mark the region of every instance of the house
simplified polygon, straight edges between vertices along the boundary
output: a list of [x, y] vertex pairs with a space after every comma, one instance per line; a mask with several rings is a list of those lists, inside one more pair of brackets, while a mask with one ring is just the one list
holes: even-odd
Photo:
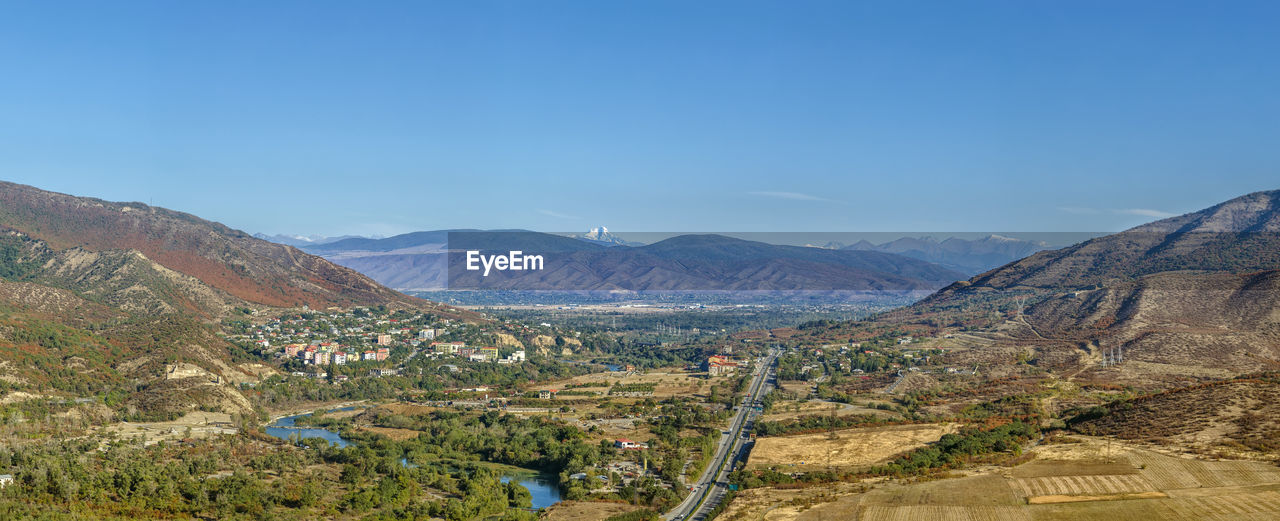
[[382, 361], [386, 360], [389, 356], [389, 348], [382, 347], [384, 348], [378, 348], [375, 352], [375, 359], [378, 361]]
[[377, 336], [376, 344], [384, 346], [392, 344], [392, 336], [388, 334], [381, 334]]
[[481, 347], [478, 351], [484, 356], [486, 360], [491, 361], [497, 361], [499, 357], [499, 349], [496, 347]]
[[418, 338], [421, 340], [434, 340], [436, 333], [434, 329], [424, 329], [418, 332]]
[[13, 474], [0, 474], [0, 488], [4, 488], [11, 485], [15, 482]]
[[703, 370], [707, 371], [710, 376], [717, 376], [735, 373], [738, 368], [738, 363], [725, 356], [717, 355], [711, 355], [703, 365]]
[[648, 448], [647, 443], [636, 442], [625, 438], [620, 438], [615, 440], [614, 447], [626, 450], [643, 450]]
[[481, 353], [473, 353], [468, 356], [468, 360], [474, 362], [486, 362], [486, 356]]
[[539, 399], [552, 399], [558, 391], [553, 389], [551, 390], [539, 390]]
[[369, 361], [376, 359], [376, 352], [371, 350], [369, 351], [365, 351], [362, 355], [362, 360]]
[[369, 375], [373, 377], [394, 376], [398, 374], [398, 370], [394, 369], [370, 369]]

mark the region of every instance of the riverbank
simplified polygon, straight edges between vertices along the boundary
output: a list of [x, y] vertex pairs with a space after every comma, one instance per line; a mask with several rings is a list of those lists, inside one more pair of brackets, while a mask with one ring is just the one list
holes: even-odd
[[287, 417], [303, 415], [313, 413], [317, 410], [323, 409], [327, 411], [349, 407], [353, 407], [362, 404], [369, 403], [371, 400], [359, 400], [355, 401], [335, 402], [315, 402], [306, 407], [295, 407], [287, 409], [280, 409], [268, 411], [269, 417], [268, 425], [274, 424]]

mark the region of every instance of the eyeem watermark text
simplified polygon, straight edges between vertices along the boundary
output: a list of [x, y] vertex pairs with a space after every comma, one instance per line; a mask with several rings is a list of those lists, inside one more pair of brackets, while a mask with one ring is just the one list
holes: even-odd
[[543, 269], [544, 263], [543, 255], [527, 255], [518, 250], [509, 251], [508, 254], [484, 255], [477, 250], [468, 250], [466, 257], [466, 271], [480, 271], [483, 266], [483, 276], [487, 277], [492, 269], [500, 271], [508, 271], [539, 270]]

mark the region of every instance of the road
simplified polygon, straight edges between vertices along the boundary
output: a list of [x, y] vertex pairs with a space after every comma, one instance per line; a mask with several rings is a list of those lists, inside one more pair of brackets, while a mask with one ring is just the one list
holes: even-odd
[[748, 387], [748, 398], [742, 400], [737, 413], [717, 446], [717, 451], [711, 463], [697, 482], [693, 484], [693, 489], [683, 502], [662, 517], [667, 520], [703, 520], [720, 502], [728, 490], [727, 477], [735, 462], [743, 455], [748, 442], [743, 436], [753, 427], [756, 418], [760, 413], [754, 408], [761, 397], [771, 391], [773, 386], [770, 382], [772, 369], [778, 355], [778, 350], [772, 352], [755, 365], [752, 382]]

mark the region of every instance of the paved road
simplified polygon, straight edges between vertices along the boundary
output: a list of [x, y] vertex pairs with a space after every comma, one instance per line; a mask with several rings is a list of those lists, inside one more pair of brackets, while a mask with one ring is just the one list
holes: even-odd
[[747, 442], [743, 437], [744, 433], [749, 432], [759, 414], [754, 407], [760, 398], [772, 390], [771, 375], [772, 369], [778, 355], [778, 351], [773, 351], [755, 366], [753, 379], [748, 388], [749, 397], [743, 400], [727, 431], [722, 437], [717, 447], [717, 451], [711, 463], [694, 485], [694, 488], [682, 503], [663, 516], [666, 520], [702, 520], [718, 505], [727, 491], [727, 477], [732, 467], [732, 462], [742, 456]]

